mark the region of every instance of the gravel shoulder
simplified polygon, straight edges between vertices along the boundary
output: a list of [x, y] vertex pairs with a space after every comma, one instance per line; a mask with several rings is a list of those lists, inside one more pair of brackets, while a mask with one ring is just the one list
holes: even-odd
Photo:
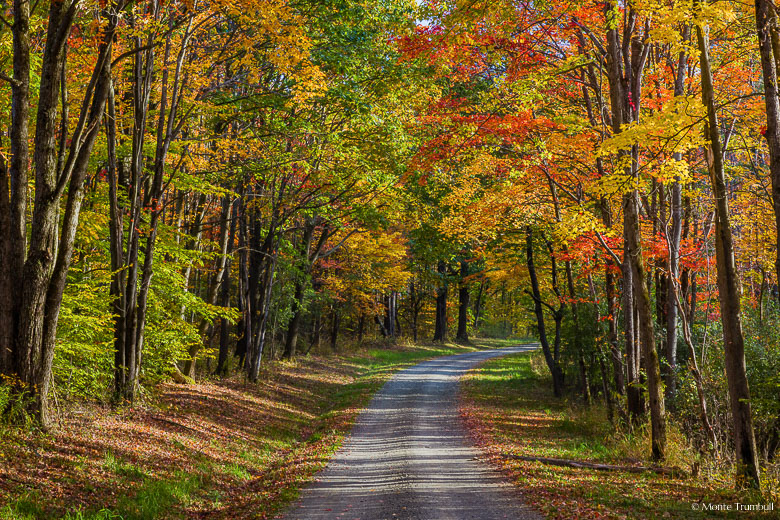
[[395, 519], [415, 520], [518, 519], [536, 519], [542, 517], [524, 504], [519, 491], [494, 470], [479, 460], [480, 453], [469, 441], [458, 415], [457, 398], [458, 379], [471, 368], [486, 359], [535, 349], [535, 344], [475, 352], [434, 359], [399, 372], [377, 393], [366, 410], [360, 415], [351, 434], [314, 484], [303, 490], [301, 496], [281, 518], [285, 520], [346, 519], [374, 520]]

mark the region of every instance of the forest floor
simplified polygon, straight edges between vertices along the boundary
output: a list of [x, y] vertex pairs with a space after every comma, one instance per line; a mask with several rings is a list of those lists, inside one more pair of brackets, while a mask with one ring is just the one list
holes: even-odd
[[[433, 357], [474, 350], [478, 347], [449, 344], [433, 346], [400, 346], [352, 350], [336, 355], [303, 357], [293, 362], [273, 362], [265, 365], [258, 385], [247, 385], [239, 378], [198, 382], [190, 385], [163, 384], [140, 406], [116, 409], [95, 404], [71, 404], [63, 408], [58, 427], [50, 433], [0, 426], [0, 520], [22, 520], [45, 518], [145, 520], [175, 518], [212, 519], [269, 518], [296, 497], [299, 489], [325, 465], [372, 396], [395, 371]], [[480, 343], [484, 347], [507, 346], [502, 342]]]
[[[621, 433], [612, 427], [603, 408], [596, 405], [583, 412], [582, 404], [553, 398], [550, 380], [539, 351], [489, 360], [467, 374], [461, 383], [461, 413], [476, 444], [483, 449], [489, 461], [501, 469], [523, 489], [526, 501], [552, 519], [721, 518], [779, 518], [780, 498], [777, 481], [763, 497], [736, 492], [729, 481], [730, 475], [719, 473], [717, 466], [700, 471], [698, 477], [686, 476], [672, 477], [649, 472], [637, 473], [563, 467], [516, 459], [517, 456], [554, 458], [629, 466], [648, 466], [649, 440], [645, 430], [633, 434]], [[692, 450], [685, 445], [681, 435], [670, 430], [668, 465], [680, 467], [689, 476]], [[704, 509], [710, 505], [759, 504], [766, 505], [774, 502], [774, 512], [720, 511]]]

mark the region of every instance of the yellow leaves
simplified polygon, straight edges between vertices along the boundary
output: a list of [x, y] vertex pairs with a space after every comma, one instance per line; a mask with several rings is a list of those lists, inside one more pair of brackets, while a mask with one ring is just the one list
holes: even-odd
[[693, 177], [690, 170], [689, 165], [686, 161], [678, 161], [672, 158], [669, 158], [660, 163], [658, 168], [654, 173], [657, 180], [662, 183], [667, 184], [677, 181], [682, 184], [687, 184], [693, 181]]
[[635, 145], [653, 147], [668, 154], [685, 152], [699, 147], [705, 142], [702, 136], [701, 128], [705, 112], [704, 108], [699, 99], [692, 97], [681, 96], [672, 99], [663, 106], [661, 110], [643, 118], [638, 122], [627, 124], [622, 127], [621, 132], [604, 141], [600, 146], [598, 152], [601, 157], [616, 154], [620, 151], [628, 150]]
[[[612, 173], [614, 174], [604, 176], [595, 183], [590, 190], [595, 196], [599, 197], [603, 196], [607, 198], [611, 198], [617, 195], [622, 195], [628, 193], [637, 187], [632, 176], [621, 173]], [[620, 172], [625, 171], [625, 168], [615, 168], [615, 172]], [[631, 161], [629, 156], [623, 156], [627, 158]]]
[[594, 231], [602, 231], [603, 225], [592, 213], [580, 209], [578, 210], [573, 208], [572, 211], [562, 216], [561, 221], [555, 225], [554, 233], [555, 239], [561, 243], [567, 243], [574, 239]]
[[230, 44], [235, 48], [244, 48], [247, 52], [236, 61], [248, 72], [250, 81], [257, 83], [261, 81], [266, 72], [262, 63], [258, 62], [258, 53], [273, 66], [277, 74], [295, 81], [293, 89], [293, 100], [297, 103], [307, 102], [325, 90], [325, 76], [319, 68], [312, 63], [310, 54], [313, 44], [307, 33], [308, 19], [285, 0], [217, 0], [217, 5], [246, 28], [241, 37]]
[[[339, 252], [338, 257], [342, 267], [342, 273], [328, 278], [327, 284], [332, 291], [342, 295], [349, 294], [354, 296], [360, 294], [372, 295], [375, 291], [379, 292], [400, 291], [406, 287], [412, 275], [406, 268], [407, 247], [403, 238], [399, 233], [389, 233], [372, 232], [361, 229], [346, 240], [343, 252]], [[334, 240], [341, 240], [338, 236]]]
[[[684, 184], [692, 181], [692, 176], [687, 163], [673, 159], [673, 155], [695, 150], [706, 144], [701, 128], [704, 117], [704, 107], [698, 99], [689, 97], [677, 97], [666, 103], [661, 109], [637, 122], [623, 126], [620, 132], [601, 143], [596, 152], [599, 157], [612, 157], [614, 172], [627, 171], [633, 159], [627, 152], [635, 146], [639, 146], [641, 150], [649, 152], [649, 157], [642, 161], [641, 171], [645, 172], [662, 183], [669, 183], [675, 180]], [[609, 196], [625, 193], [634, 187], [628, 178], [618, 173], [600, 180], [595, 189], [596, 194]]]

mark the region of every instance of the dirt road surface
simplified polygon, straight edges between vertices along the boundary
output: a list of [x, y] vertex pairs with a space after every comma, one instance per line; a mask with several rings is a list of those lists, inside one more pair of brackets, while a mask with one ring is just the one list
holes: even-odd
[[375, 396], [368, 407], [358, 418], [351, 434], [315, 483], [303, 490], [301, 496], [280, 519], [289, 520], [343, 519], [348, 520], [448, 520], [541, 519], [540, 515], [523, 504], [519, 491], [478, 458], [480, 454], [469, 442], [458, 414], [456, 395], [459, 377], [480, 362], [490, 358], [533, 349], [535, 344], [448, 356], [428, 361], [397, 373]]

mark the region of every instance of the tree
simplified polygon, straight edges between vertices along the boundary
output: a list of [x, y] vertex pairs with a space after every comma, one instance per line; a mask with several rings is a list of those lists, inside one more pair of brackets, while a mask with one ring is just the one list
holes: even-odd
[[[737, 457], [736, 480], [737, 486], [760, 488], [758, 458], [753, 428], [749, 386], [746, 373], [739, 284], [736, 267], [723, 162], [723, 150], [721, 142], [709, 54], [709, 44], [705, 28], [700, 22], [696, 27], [701, 73], [702, 101], [707, 111], [705, 134], [709, 142], [707, 160], [715, 203], [715, 234], [718, 284], [725, 353], [725, 361], [733, 422], [733, 434]], [[701, 15], [701, 3], [696, 0], [697, 15]]]
[[[81, 2], [52, 2], [49, 7], [37, 100], [32, 99], [30, 86], [32, 29], [30, 23], [30, 3], [19, 0], [13, 5], [13, 78], [3, 78], [11, 84], [10, 163], [0, 162], [0, 341], [3, 347], [0, 357], [0, 371], [19, 381], [19, 390], [33, 398], [32, 411], [44, 427], [52, 423], [48, 400], [57, 324], [83, 198], [89, 159], [97, 137], [109, 93], [114, 40], [124, 3], [112, 3], [100, 10], [100, 30], [97, 36], [96, 61], [83, 96], [74, 129], [68, 136], [72, 120], [67, 105], [67, 77], [66, 72], [68, 39]], [[35, 100], [37, 104], [35, 132], [32, 141], [32, 164], [36, 173], [29, 241], [27, 235], [27, 202], [29, 194], [30, 142], [29, 128], [30, 108]], [[62, 197], [65, 196], [65, 210], [61, 213]]]

